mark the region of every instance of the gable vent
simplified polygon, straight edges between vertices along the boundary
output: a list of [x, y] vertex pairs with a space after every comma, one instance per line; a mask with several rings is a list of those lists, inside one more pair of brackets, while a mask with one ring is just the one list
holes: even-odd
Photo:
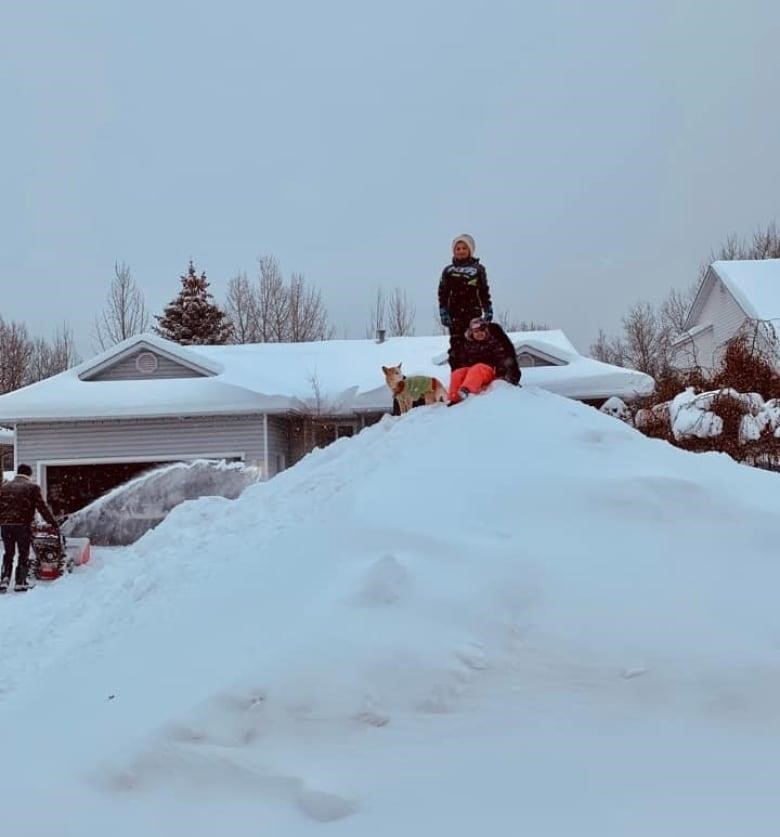
[[138, 372], [144, 375], [152, 375], [157, 371], [159, 363], [156, 355], [147, 351], [145, 351], [138, 354], [135, 363], [136, 368]]

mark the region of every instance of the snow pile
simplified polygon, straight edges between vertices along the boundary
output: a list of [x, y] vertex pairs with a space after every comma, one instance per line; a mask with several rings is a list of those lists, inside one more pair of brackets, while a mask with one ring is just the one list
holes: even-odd
[[82, 509], [70, 515], [62, 530], [66, 536], [89, 537], [94, 544], [111, 545], [127, 545], [134, 542], [150, 529], [158, 525], [174, 507], [185, 501], [207, 496], [217, 496], [234, 499], [248, 486], [258, 481], [260, 470], [236, 461], [232, 463], [197, 460], [190, 462], [178, 462], [151, 470], [117, 487]]
[[0, 602], [0, 718], [4, 732], [0, 763], [8, 799], [32, 799], [46, 787], [46, 805], [7, 808], [8, 833], [38, 835], [278, 835], [390, 835], [556, 834], [647, 837], [661, 833], [773, 835], [778, 807], [773, 772], [764, 770], [778, 748], [780, 618], [778, 614], [780, 503], [777, 475], [738, 466], [722, 454], [689, 455], [592, 409], [539, 390], [496, 384], [490, 393], [454, 408], [428, 407], [382, 422], [313, 454], [275, 479], [248, 487], [237, 499], [207, 498], [181, 504], [133, 546], [101, 553], [70, 578]]

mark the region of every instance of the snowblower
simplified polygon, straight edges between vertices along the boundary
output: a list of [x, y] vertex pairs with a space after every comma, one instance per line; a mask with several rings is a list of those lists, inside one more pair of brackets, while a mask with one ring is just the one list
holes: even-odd
[[33, 526], [32, 533], [32, 544], [33, 558], [30, 569], [34, 577], [39, 580], [54, 580], [58, 578], [65, 572], [70, 573], [74, 567], [87, 563], [90, 559], [91, 553], [90, 542], [88, 538], [66, 538], [53, 526], [41, 523]]

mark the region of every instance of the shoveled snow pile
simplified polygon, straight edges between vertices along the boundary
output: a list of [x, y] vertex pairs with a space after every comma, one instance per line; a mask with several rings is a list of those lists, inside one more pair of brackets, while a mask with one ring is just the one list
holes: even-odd
[[271, 481], [248, 487], [236, 501], [212, 497], [178, 505], [160, 525], [127, 549], [98, 551], [93, 564], [56, 583], [0, 601], [0, 762], [7, 805], [3, 826], [13, 835], [259, 835], [447, 835], [692, 835], [775, 834], [779, 807], [773, 766], [780, 741], [780, 556], [780, 484], [776, 475], [740, 466], [721, 454], [687, 454], [590, 408], [541, 391], [498, 386], [456, 408], [430, 407], [384, 420], [352, 439], [339, 441]]
[[184, 501], [209, 496], [216, 496], [234, 499], [248, 486], [258, 481], [260, 477], [259, 469], [236, 462], [231, 463], [198, 460], [191, 462], [179, 462], [153, 469], [119, 486], [96, 500], [81, 510], [70, 515], [63, 527], [64, 535], [79, 537], [89, 537], [94, 544], [111, 545], [129, 545], [163, 520], [172, 509]]

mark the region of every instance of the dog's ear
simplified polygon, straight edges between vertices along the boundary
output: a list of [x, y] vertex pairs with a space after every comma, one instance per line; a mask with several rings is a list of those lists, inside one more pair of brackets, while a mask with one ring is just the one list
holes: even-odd
[[401, 369], [402, 363], [399, 362], [398, 367], [399, 371]]

